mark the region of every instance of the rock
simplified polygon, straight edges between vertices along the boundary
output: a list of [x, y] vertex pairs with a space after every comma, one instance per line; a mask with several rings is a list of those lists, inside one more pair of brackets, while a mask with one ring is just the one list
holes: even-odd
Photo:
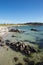
[[10, 40], [5, 40], [5, 42], [10, 42]]
[[25, 47], [24, 43], [22, 42], [18, 42], [17, 41], [16, 46], [18, 49], [18, 51], [23, 52]]
[[31, 52], [28, 50], [27, 53], [27, 55], [30, 55]]
[[11, 37], [17, 37], [13, 35], [12, 35]]
[[18, 64], [14, 64], [17, 65], [21, 65], [23, 64], [19, 62]]
[[38, 52], [38, 50], [31, 46], [30, 49], [31, 52]]
[[16, 51], [19, 51], [19, 43], [15, 43], [15, 45], [14, 46]]
[[43, 62], [37, 62], [36, 65], [43, 65]]
[[25, 50], [29, 50], [31, 49], [27, 46], [29, 45], [25, 45]]
[[10, 49], [7, 48], [6, 50], [8, 51]]
[[6, 42], [6, 45], [9, 46], [9, 42]]
[[10, 45], [10, 41], [9, 40], [5, 40], [6, 45], [10, 46], [8, 45]]
[[14, 57], [14, 61], [17, 62], [18, 60], [18, 58], [16, 57]]
[[19, 48], [20, 52], [23, 52], [24, 49], [22, 44], [18, 46], [20, 47]]
[[0, 43], [2, 41], [0, 38]]
[[0, 41], [1, 43], [3, 39], [0, 35]]
[[26, 62], [29, 62], [29, 58], [24, 58], [22, 59]]
[[17, 29], [12, 29], [8, 31], [11, 32], [15, 32], [22, 33], [26, 31], [22, 31]]
[[31, 31], [39, 31], [36, 29], [31, 29]]
[[17, 29], [12, 29], [8, 32], [21, 32]]
[[26, 44], [22, 42], [11, 43], [9, 40], [6, 40], [6, 45], [8, 46], [13, 50], [21, 52], [27, 55], [30, 55], [32, 51], [32, 54], [34, 52], [38, 52], [38, 50], [33, 47]]
[[11, 43], [10, 43], [9, 47], [14, 50], [15, 50], [16, 46], [15, 48], [15, 44]]
[[34, 65], [35, 64], [34, 61], [31, 61], [27, 64], [30, 65]]
[[30, 54], [30, 49], [27, 44], [26, 46], [25, 44], [24, 53], [28, 55]]

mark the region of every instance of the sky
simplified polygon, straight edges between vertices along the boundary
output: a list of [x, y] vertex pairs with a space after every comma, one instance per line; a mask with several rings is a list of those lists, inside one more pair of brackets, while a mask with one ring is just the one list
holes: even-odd
[[42, 22], [43, 24], [43, 0], [0, 0], [0, 24], [7, 23], [16, 23], [14, 24], [18, 23], [22, 23], [33, 22]]

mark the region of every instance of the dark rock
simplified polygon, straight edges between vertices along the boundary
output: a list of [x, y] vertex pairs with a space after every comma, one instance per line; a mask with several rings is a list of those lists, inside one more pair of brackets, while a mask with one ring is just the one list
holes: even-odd
[[39, 31], [36, 29], [31, 29], [31, 31]]
[[16, 46], [15, 48], [15, 44], [11, 43], [10, 43], [9, 47], [14, 50], [15, 50]]
[[31, 61], [27, 64], [30, 65], [34, 65], [35, 64], [34, 61]]
[[12, 43], [8, 40], [6, 40], [6, 45], [8, 46], [13, 50], [21, 52], [27, 55], [30, 55], [32, 51], [33, 52], [38, 52], [37, 49], [34, 48], [34, 47], [24, 44], [26, 43], [20, 42]]
[[30, 49], [28, 45], [25, 45], [25, 50], [30, 50]]
[[9, 46], [10, 45], [9, 42], [6, 42], [6, 45]]
[[43, 62], [37, 62], [36, 65], [43, 65]]
[[29, 58], [24, 58], [22, 59], [26, 62], [29, 62]]
[[12, 43], [10, 43], [10, 46], [14, 46], [14, 44]]
[[3, 38], [1, 36], [0, 38], [0, 42], [2, 42]]
[[8, 47], [6, 50], [8, 51]]
[[12, 35], [11, 37], [17, 37], [13, 35]]
[[24, 53], [26, 53], [28, 56], [30, 53], [30, 49], [27, 44], [26, 46], [25, 44]]
[[23, 52], [25, 47], [25, 44], [22, 42], [17, 42], [16, 45], [17, 48], [18, 46], [18, 50], [21, 52]]
[[17, 29], [12, 29], [8, 32], [21, 32]]
[[14, 64], [17, 65], [22, 65], [22, 63], [17, 63], [19, 64]]
[[21, 44], [19, 48], [22, 53], [24, 49], [22, 45]]
[[10, 45], [10, 40], [5, 40], [6, 45], [10, 46], [8, 45]]
[[11, 32], [15, 32], [22, 33], [26, 31], [22, 31], [17, 29], [12, 29], [8, 31]]
[[2, 41], [0, 38], [0, 43]]
[[14, 57], [14, 61], [17, 62], [18, 60], [18, 58], [16, 57]]
[[5, 40], [5, 42], [10, 42], [10, 40]]
[[30, 51], [33, 52], [38, 52], [38, 50], [33, 47], [30, 47]]

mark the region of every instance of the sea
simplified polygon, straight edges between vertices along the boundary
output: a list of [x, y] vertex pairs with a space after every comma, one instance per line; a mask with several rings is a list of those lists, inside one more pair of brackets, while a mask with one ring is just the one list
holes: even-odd
[[[29, 42], [30, 43], [39, 45], [40, 48], [43, 48], [43, 26], [30, 26], [26, 25], [28, 26], [12, 26], [7, 28], [10, 29], [17, 29], [21, 31], [25, 31], [20, 33], [16, 32], [11, 32], [5, 37], [8, 39], [12, 41], [22, 41]], [[30, 30], [32, 29], [36, 29], [38, 31]], [[14, 35], [14, 37], [11, 36]]]

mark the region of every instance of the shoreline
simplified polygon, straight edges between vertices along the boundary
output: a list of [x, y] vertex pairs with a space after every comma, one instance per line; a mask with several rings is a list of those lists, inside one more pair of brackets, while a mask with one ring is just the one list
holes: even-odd
[[0, 24], [0, 26], [28, 26], [26, 25], [31, 26], [43, 26], [43, 23], [23, 23], [19, 24]]
[[[37, 44], [34, 44], [32, 42], [30, 43], [29, 42], [28, 43], [23, 41], [22, 40], [20, 41], [20, 40], [17, 40], [18, 38], [17, 36], [20, 36], [18, 35], [18, 32], [19, 34], [22, 34], [22, 33], [19, 33], [19, 31], [14, 29], [13, 31], [14, 31], [11, 35], [11, 36], [10, 35], [8, 36], [8, 34], [5, 34], [6, 36], [5, 38], [4, 35], [2, 35], [2, 41], [0, 40], [0, 63], [1, 65], [18, 65], [21, 64], [21, 65], [28, 65], [30, 63], [32, 65], [32, 64], [35, 65], [39, 63], [42, 63], [43, 62], [43, 50], [39, 48], [39, 46]], [[4, 31], [10, 34], [12, 31], [10, 31], [10, 33], [6, 30], [7, 28], [5, 30], [2, 31], [3, 33]], [[5, 28], [2, 26], [3, 29]], [[17, 39], [14, 39], [16, 37]], [[17, 33], [17, 35], [15, 33]], [[8, 38], [6, 38], [8, 36]], [[12, 39], [14, 39], [13, 41]], [[7, 27], [7, 26], [4, 26]], [[16, 32], [14, 33], [14, 32]], [[12, 38], [10, 39], [10, 38]], [[1, 27], [0, 28], [1, 28]], [[2, 30], [2, 29], [1, 29]], [[23, 32], [24, 33], [24, 32]], [[14, 33], [14, 34], [13, 33]], [[5, 59], [4, 59], [5, 58]]]

